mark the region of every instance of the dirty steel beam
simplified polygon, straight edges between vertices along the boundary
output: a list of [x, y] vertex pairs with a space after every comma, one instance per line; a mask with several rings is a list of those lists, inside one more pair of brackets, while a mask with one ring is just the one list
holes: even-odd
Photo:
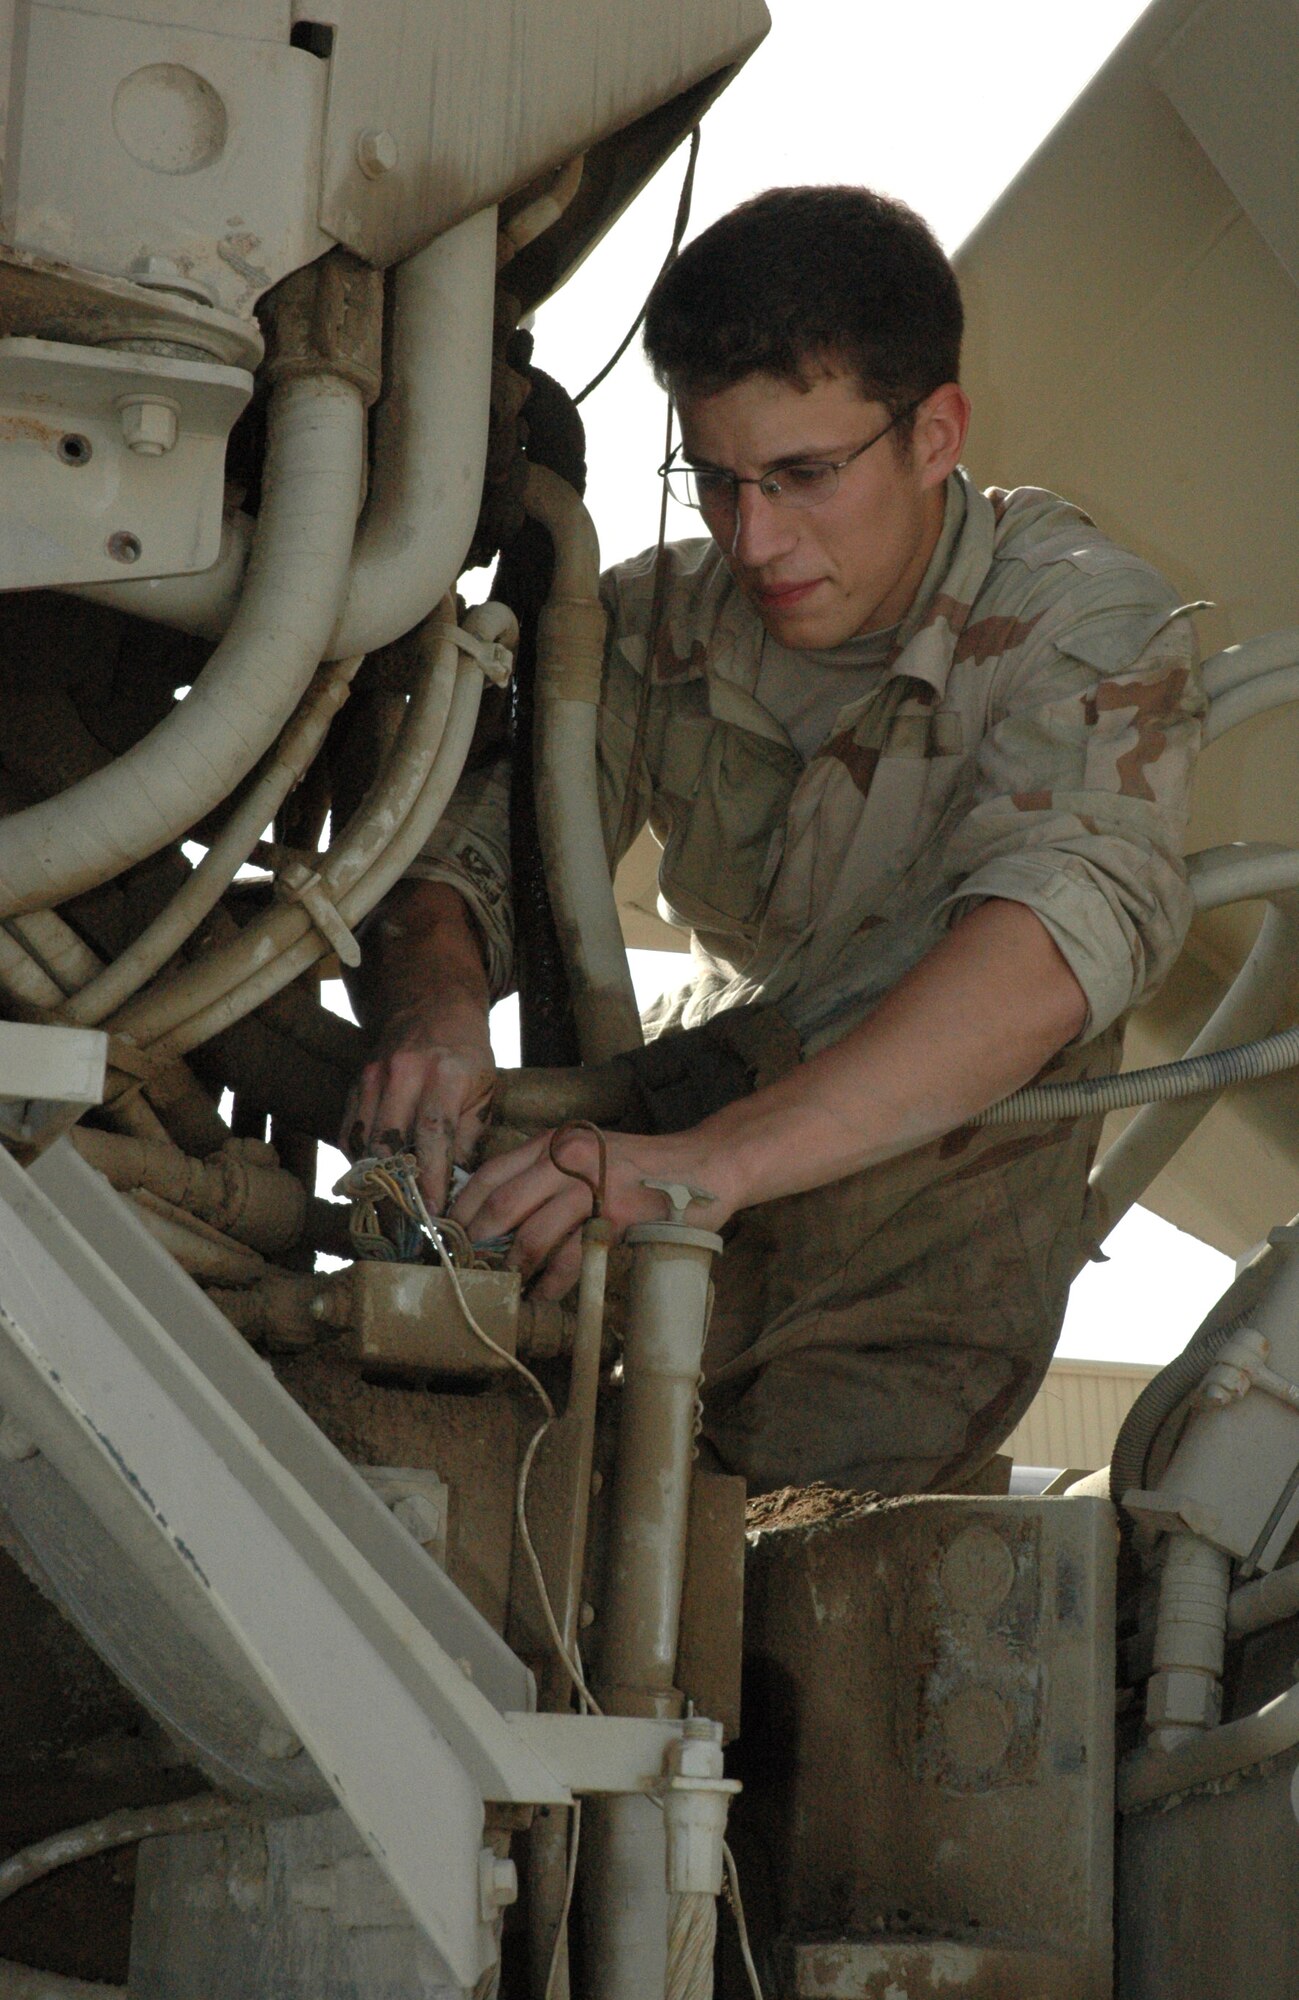
[[485, 1799], [563, 1805], [570, 1794], [504, 1719], [503, 1709], [531, 1707], [531, 1678], [497, 1638], [109, 1188], [61, 1141], [30, 1176], [0, 1152], [0, 1405], [78, 1493], [193, 1629], [205, 1633], [259, 1694], [267, 1719], [299, 1739], [456, 1977], [471, 1987], [496, 1957], [478, 1899]]

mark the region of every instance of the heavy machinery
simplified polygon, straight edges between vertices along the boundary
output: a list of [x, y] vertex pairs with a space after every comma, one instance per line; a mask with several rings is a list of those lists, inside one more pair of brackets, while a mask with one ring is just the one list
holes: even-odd
[[[1287, 1019], [1299, 868], [1293, 794], [1299, 641], [1293, 622], [1296, 14], [1284, 0], [1159, 0], [964, 251], [978, 477], [1057, 484], [1218, 611], [1192, 876], [1201, 913], [1179, 976], [1132, 1026], [1129, 1061], [1194, 1060], [1108, 1089], [1115, 1105], [1144, 1103], [1097, 1169], [1097, 1241], [1141, 1193], [1246, 1259], [1190, 1348], [1142, 1397], [1103, 1476], [1033, 1498], [980, 1489], [889, 1503], [817, 1490], [762, 1498], [693, 1463], [700, 1358], [718, 1238], [689, 1225], [689, 1187], [663, 1186], [663, 1218], [611, 1247], [595, 1183], [578, 1291], [557, 1308], [427, 1213], [401, 1159], [363, 1163], [334, 1203], [315, 1194], [317, 1144], [334, 1137], [360, 1042], [318, 992], [435, 825], [467, 760], [512, 741], [527, 1066], [502, 1078], [491, 1143], [572, 1121], [635, 1122], [626, 1051], [639, 1037], [612, 888], [593, 859], [590, 774], [602, 626], [572, 401], [533, 365], [523, 326], [699, 119], [766, 27], [762, 0], [501, 0], [491, 11], [419, 0], [12, 0], [0, 13], [6, 115], [0, 225], [0, 996], [0, 1831], [0, 1995], [185, 2000], [556, 2000], [765, 1993], [793, 2000], [1277, 2000], [1296, 1993], [1299, 1568], [1299, 1285], [1287, 1195], [1299, 1129]], [[456, 579], [500, 557], [491, 599], [466, 612]]]

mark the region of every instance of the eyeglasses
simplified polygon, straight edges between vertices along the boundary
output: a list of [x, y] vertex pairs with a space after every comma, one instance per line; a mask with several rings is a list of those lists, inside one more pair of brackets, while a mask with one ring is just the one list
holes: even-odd
[[831, 499], [838, 490], [840, 473], [913, 414], [919, 406], [918, 400], [897, 413], [885, 427], [839, 461], [801, 461], [783, 465], [757, 478], [742, 477], [718, 468], [673, 463], [680, 445], [658, 470], [674, 499], [700, 512], [707, 519], [728, 519], [736, 513], [739, 487], [752, 483], [773, 505], [803, 509], [817, 507]]

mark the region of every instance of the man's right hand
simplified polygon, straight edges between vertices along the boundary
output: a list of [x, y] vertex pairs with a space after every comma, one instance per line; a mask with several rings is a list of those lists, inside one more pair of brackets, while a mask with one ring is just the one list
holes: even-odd
[[445, 885], [409, 881], [394, 892], [366, 936], [366, 961], [354, 992], [365, 1025], [375, 1032], [374, 1052], [353, 1085], [344, 1116], [341, 1143], [350, 1156], [410, 1150], [418, 1154], [422, 1192], [433, 1214], [444, 1212], [452, 1166], [473, 1160], [489, 1112], [496, 1074], [487, 1025], [489, 996], [477, 937], [460, 898]]

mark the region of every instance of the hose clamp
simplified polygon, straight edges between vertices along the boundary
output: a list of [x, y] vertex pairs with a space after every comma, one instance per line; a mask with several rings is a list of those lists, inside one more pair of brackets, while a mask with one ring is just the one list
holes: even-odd
[[321, 876], [297, 857], [289, 856], [281, 862], [276, 872], [276, 894], [282, 901], [300, 903], [316, 928], [344, 965], [357, 968], [362, 960], [361, 946], [346, 923]]

